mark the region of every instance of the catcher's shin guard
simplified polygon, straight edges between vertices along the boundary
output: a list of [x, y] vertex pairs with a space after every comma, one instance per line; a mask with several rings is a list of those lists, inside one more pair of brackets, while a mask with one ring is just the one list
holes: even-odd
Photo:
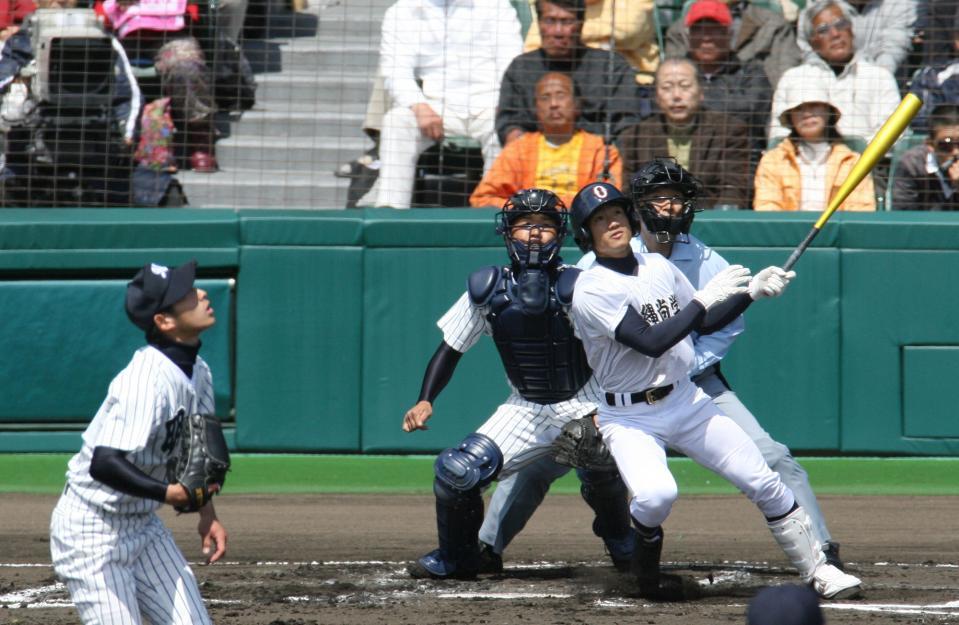
[[581, 495], [594, 512], [595, 516], [592, 527], [594, 534], [602, 539], [615, 567], [620, 571], [628, 572], [635, 548], [636, 536], [631, 526], [628, 502], [628, 489], [617, 471], [596, 471], [577, 469], [577, 474], [581, 482]]
[[821, 597], [829, 599], [849, 598], [859, 594], [861, 590], [861, 581], [856, 577], [846, 574], [827, 562], [826, 556], [822, 550], [822, 546], [812, 533], [810, 520], [807, 514], [800, 506], [784, 517], [767, 523], [775, 539], [791, 562], [799, 572], [803, 582], [811, 584]]
[[439, 549], [419, 559], [410, 570], [411, 576], [420, 577], [470, 579], [475, 578], [480, 565], [478, 532], [482, 524], [484, 507], [482, 497], [482, 489], [496, 477], [501, 469], [503, 460], [501, 452], [493, 440], [481, 434], [475, 433], [466, 437], [458, 447], [445, 450], [439, 456], [434, 466], [436, 476], [434, 483]]

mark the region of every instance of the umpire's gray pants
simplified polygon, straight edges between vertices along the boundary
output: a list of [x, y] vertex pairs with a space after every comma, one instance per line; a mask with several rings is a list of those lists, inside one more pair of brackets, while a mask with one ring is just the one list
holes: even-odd
[[543, 500], [553, 481], [569, 472], [571, 468], [557, 463], [549, 456], [543, 456], [512, 474], [498, 481], [479, 532], [479, 540], [491, 546], [496, 553], [501, 554], [512, 540], [524, 527]]
[[743, 429], [757, 445], [770, 468], [779, 475], [784, 483], [792, 490], [797, 501], [804, 509], [810, 517], [816, 537], [823, 545], [832, 539], [824, 518], [810, 484], [807, 473], [791, 453], [788, 447], [774, 440], [763, 428], [734, 392], [728, 389], [716, 373], [709, 373], [701, 377], [697, 376], [694, 380], [705, 392], [711, 396], [714, 402], [723, 412]]

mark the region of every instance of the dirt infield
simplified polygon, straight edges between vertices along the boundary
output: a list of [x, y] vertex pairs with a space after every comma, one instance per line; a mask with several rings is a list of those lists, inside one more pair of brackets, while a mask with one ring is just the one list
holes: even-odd
[[[506, 553], [506, 574], [473, 582], [414, 581], [405, 574], [405, 563], [436, 546], [432, 499], [424, 496], [329, 495], [325, 496], [224, 496], [217, 500], [218, 511], [232, 537], [226, 562], [210, 567], [194, 567], [215, 622], [221, 625], [508, 624], [598, 624], [710, 625], [744, 622], [745, 605], [760, 586], [798, 581], [754, 508], [744, 497], [681, 497], [667, 523], [664, 559], [670, 569], [687, 577], [699, 590], [700, 598], [679, 604], [653, 604], [635, 597], [628, 577], [615, 573], [589, 529], [592, 514], [577, 496], [552, 495]], [[862, 600], [824, 603], [829, 625], [959, 623], [959, 526], [955, 500], [947, 497], [823, 497], [821, 503], [850, 571], [863, 579], [866, 592]], [[57, 585], [48, 562], [47, 524], [55, 499], [47, 496], [4, 495], [0, 504], [0, 624], [71, 625], [79, 622], [62, 586]], [[191, 562], [200, 556], [194, 518], [163, 514]]]

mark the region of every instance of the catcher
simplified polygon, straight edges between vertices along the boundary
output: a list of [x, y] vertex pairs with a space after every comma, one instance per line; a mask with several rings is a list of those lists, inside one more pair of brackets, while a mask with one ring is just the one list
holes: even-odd
[[[482, 490], [493, 481], [553, 453], [551, 444], [568, 421], [594, 412], [597, 394], [580, 340], [575, 338], [565, 312], [578, 271], [563, 264], [558, 254], [566, 233], [566, 207], [554, 193], [540, 189], [525, 189], [511, 196], [497, 217], [510, 259], [510, 265], [485, 267], [470, 274], [467, 291], [437, 323], [444, 336], [426, 370], [418, 402], [404, 414], [403, 428], [407, 433], [426, 428], [434, 400], [448, 383], [461, 356], [485, 334], [492, 336], [511, 386], [511, 394], [485, 423], [456, 446], [442, 452], [434, 465], [439, 548], [418, 559], [408, 570], [414, 578], [474, 578], [478, 572], [497, 572], [503, 565], [493, 545], [480, 546], [478, 532], [483, 516]], [[615, 563], [627, 569], [635, 547], [635, 535], [629, 524], [626, 488], [617, 471], [608, 465], [601, 471], [580, 471], [583, 497], [595, 512], [594, 532], [602, 538]]]
[[194, 286], [196, 263], [192, 262], [173, 268], [151, 263], [142, 268], [126, 287], [126, 312], [131, 321], [145, 332], [147, 345], [137, 350], [128, 366], [111, 381], [107, 396], [83, 436], [82, 449], [68, 462], [67, 483], [51, 518], [51, 553], [56, 575], [66, 584], [83, 624], [126, 625], [148, 622], [181, 625], [211, 624], [192, 570], [155, 512], [165, 502], [181, 512], [199, 512], [198, 528], [207, 564], [220, 560], [226, 552], [227, 532], [218, 519], [210, 498], [222, 487], [230, 461], [220, 425], [214, 415], [214, 397], [210, 368], [198, 355], [200, 334], [216, 322], [206, 292]]

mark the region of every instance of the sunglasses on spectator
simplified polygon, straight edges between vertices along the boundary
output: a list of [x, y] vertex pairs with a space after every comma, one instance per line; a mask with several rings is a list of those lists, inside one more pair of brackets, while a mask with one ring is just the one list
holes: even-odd
[[578, 23], [580, 21], [575, 18], [561, 18], [547, 17], [540, 20], [540, 22], [543, 26], [554, 27], [570, 27]]
[[844, 31], [851, 28], [851, 22], [845, 18], [841, 18], [829, 24], [821, 24], [813, 29], [813, 37], [825, 37], [830, 31], [834, 29], [837, 31]]
[[949, 153], [959, 147], [959, 138], [946, 137], [935, 141], [934, 145], [937, 151], [944, 153]]

